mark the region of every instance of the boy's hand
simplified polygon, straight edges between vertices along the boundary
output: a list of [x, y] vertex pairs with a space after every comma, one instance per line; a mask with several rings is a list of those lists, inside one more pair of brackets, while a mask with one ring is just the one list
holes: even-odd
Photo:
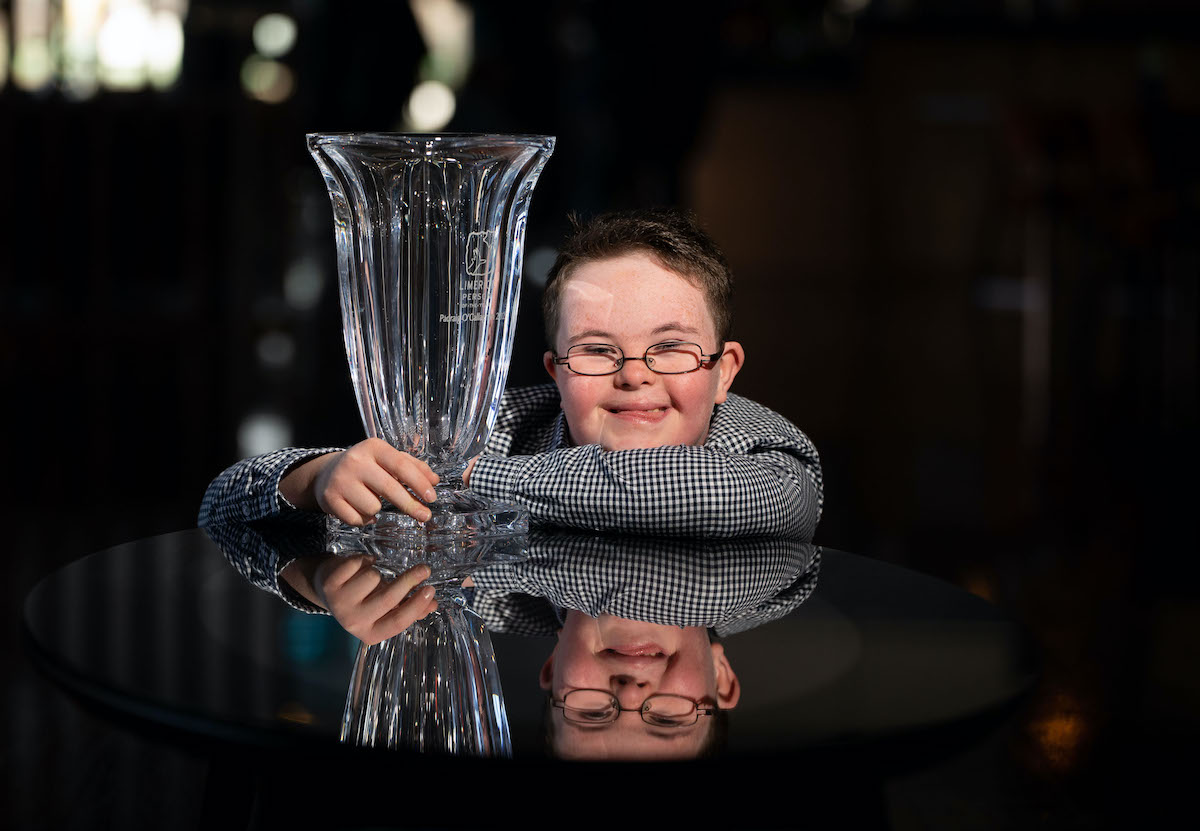
[[325, 559], [316, 567], [312, 582], [317, 599], [345, 629], [368, 645], [378, 643], [401, 632], [436, 609], [438, 603], [433, 599], [434, 589], [431, 585], [414, 592], [417, 586], [431, 574], [427, 565], [418, 565], [399, 575], [389, 584], [373, 566], [371, 558], [366, 556], [341, 557], [333, 556]]
[[469, 487], [469, 480], [476, 463], [481, 456], [477, 455], [469, 460], [463, 474], [463, 482], [464, 488]]
[[398, 509], [421, 522], [430, 519], [431, 511], [420, 500], [430, 502], [437, 498], [434, 487], [440, 479], [427, 464], [377, 438], [369, 438], [344, 451], [321, 456], [303, 464], [287, 474], [280, 484], [280, 492], [297, 507], [315, 507], [351, 525], [363, 525], [372, 521], [386, 498]]

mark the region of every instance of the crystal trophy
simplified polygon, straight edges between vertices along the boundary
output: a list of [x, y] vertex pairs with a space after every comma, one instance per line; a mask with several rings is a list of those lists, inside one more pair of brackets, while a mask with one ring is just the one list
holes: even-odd
[[[533, 188], [555, 144], [554, 137], [457, 134], [421, 135], [347, 133], [307, 135], [308, 147], [324, 177], [333, 208], [345, 346], [359, 410], [367, 433], [427, 462], [440, 478], [432, 519], [422, 524], [386, 503], [373, 522], [360, 529], [329, 517], [329, 543], [334, 553], [386, 554], [387, 548], [405, 548], [420, 540], [480, 540], [528, 531], [528, 514], [523, 508], [486, 499], [464, 488], [462, 479], [468, 461], [482, 451], [494, 425], [506, 379], [516, 321], [527, 214]], [[465, 555], [478, 560], [480, 550], [468, 542]]]

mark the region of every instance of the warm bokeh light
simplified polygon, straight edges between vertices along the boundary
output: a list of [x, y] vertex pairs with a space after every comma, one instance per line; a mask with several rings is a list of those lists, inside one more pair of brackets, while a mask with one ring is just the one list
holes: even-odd
[[151, 40], [147, 45], [146, 54], [147, 68], [150, 82], [157, 89], [166, 89], [175, 83], [181, 73], [184, 47], [184, 35], [182, 19], [173, 11], [157, 10], [154, 14], [151, 27]]
[[295, 44], [297, 36], [297, 25], [291, 17], [280, 13], [273, 13], [262, 16], [255, 22], [252, 32], [252, 38], [255, 49], [263, 57], [272, 59], [281, 57], [289, 52]]
[[9, 34], [8, 17], [4, 10], [0, 10], [0, 90], [6, 85], [8, 76], [9, 54]]
[[[81, 100], [94, 96], [101, 86], [113, 91], [137, 91], [150, 83], [160, 90], [174, 85], [181, 72], [184, 41], [183, 20], [189, 4], [184, 0], [63, 0], [55, 5], [45, 0], [16, 0], [13, 9], [12, 81], [27, 91], [38, 91], [56, 84], [70, 98]], [[4, 47], [0, 47], [0, 86], [5, 81], [4, 72], [9, 63]], [[6, 47], [9, 38], [0, 37]]]
[[1078, 763], [1081, 751], [1089, 730], [1089, 725], [1078, 702], [1070, 694], [1057, 693], [1048, 711], [1031, 722], [1028, 727], [1031, 736], [1040, 754], [1041, 760], [1049, 769], [1060, 773], [1074, 768]]
[[278, 104], [288, 99], [293, 94], [295, 83], [294, 73], [288, 66], [280, 62], [256, 55], [252, 55], [244, 61], [241, 71], [241, 82], [245, 93], [250, 97], [268, 104]]
[[413, 90], [405, 107], [404, 113], [406, 126], [410, 129], [418, 131], [437, 131], [446, 126], [454, 115], [456, 104], [454, 93], [447, 85], [438, 81], [429, 80], [419, 83]]
[[153, 36], [153, 19], [148, 5], [138, 0], [114, 0], [110, 8], [110, 12], [100, 28], [96, 42], [100, 78], [105, 87], [115, 90], [135, 90], [144, 86], [148, 80], [145, 51]]
[[39, 91], [53, 81], [54, 65], [50, 44], [50, 18], [48, 0], [15, 0], [13, 8], [13, 39], [12, 80], [17, 87], [29, 91]]
[[470, 71], [473, 60], [474, 46], [474, 17], [472, 9], [460, 0], [409, 0], [409, 5], [425, 45], [426, 55], [422, 63], [420, 81], [438, 81], [453, 89], [460, 89]]

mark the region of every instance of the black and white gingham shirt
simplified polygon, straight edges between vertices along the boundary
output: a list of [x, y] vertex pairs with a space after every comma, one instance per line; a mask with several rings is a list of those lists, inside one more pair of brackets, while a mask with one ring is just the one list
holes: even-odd
[[[811, 593], [816, 585], [821, 558], [820, 547], [786, 538], [745, 538], [721, 542], [625, 535], [589, 535], [535, 528], [529, 538], [529, 558], [523, 562], [485, 567], [473, 573], [472, 607], [491, 630], [524, 635], [555, 635], [567, 610], [576, 609], [595, 618], [602, 614], [674, 626], [704, 626], [723, 636], [763, 625], [795, 610]], [[278, 595], [293, 607], [308, 613], [328, 614], [277, 579], [280, 569], [297, 557], [320, 554], [324, 549], [324, 521], [317, 513], [297, 512], [250, 523], [217, 523], [204, 528], [239, 573], [255, 586]]]
[[[471, 489], [485, 496], [512, 501], [527, 507], [536, 521], [585, 530], [696, 537], [785, 536], [810, 542], [822, 512], [822, 476], [817, 452], [809, 438], [783, 416], [734, 393], [715, 408], [705, 444], [603, 452], [599, 445], [571, 446], [556, 387], [551, 384], [510, 390], [504, 394], [495, 428], [469, 479]], [[278, 497], [279, 480], [296, 464], [340, 448], [280, 450], [240, 462], [222, 473], [207, 489], [200, 511], [199, 524], [260, 519], [292, 509]]]
[[586, 535], [535, 529], [530, 536], [530, 558], [524, 562], [485, 567], [473, 575], [476, 587], [471, 606], [492, 630], [527, 635], [552, 635], [561, 627], [564, 610], [579, 610], [592, 617], [608, 614], [623, 618], [674, 626], [704, 626], [723, 636], [753, 628], [790, 613], [810, 595], [816, 585], [822, 551], [817, 546], [784, 538], [744, 538], [720, 542], [624, 535]]

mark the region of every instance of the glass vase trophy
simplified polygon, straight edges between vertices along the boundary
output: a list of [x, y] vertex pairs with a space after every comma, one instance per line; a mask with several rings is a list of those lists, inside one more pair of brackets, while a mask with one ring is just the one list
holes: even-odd
[[509, 755], [508, 729], [489, 637], [476, 616], [464, 607], [461, 580], [479, 565], [523, 558], [529, 514], [518, 506], [487, 499], [464, 488], [463, 475], [468, 461], [483, 450], [496, 420], [509, 365], [518, 304], [526, 220], [533, 188], [554, 147], [554, 137], [488, 135], [308, 134], [308, 149], [322, 172], [333, 207], [345, 347], [359, 410], [367, 433], [428, 463], [440, 478], [431, 518], [423, 524], [385, 503], [373, 522], [361, 528], [327, 518], [328, 549], [337, 554], [369, 553], [388, 579], [418, 562], [430, 564], [439, 610], [388, 641], [360, 650], [347, 701], [342, 738], [353, 743], [490, 755]]
[[462, 477], [468, 461], [482, 451], [495, 422], [508, 368], [517, 314], [526, 220], [532, 190], [555, 144], [551, 136], [359, 134], [309, 134], [307, 144], [325, 179], [333, 206], [345, 346], [358, 405], [367, 432], [428, 463], [440, 478], [432, 519], [422, 524], [387, 505], [365, 529], [330, 522], [331, 543], [369, 552], [396, 539], [433, 538], [454, 543], [528, 531], [528, 516], [522, 508], [485, 499], [463, 488]]

